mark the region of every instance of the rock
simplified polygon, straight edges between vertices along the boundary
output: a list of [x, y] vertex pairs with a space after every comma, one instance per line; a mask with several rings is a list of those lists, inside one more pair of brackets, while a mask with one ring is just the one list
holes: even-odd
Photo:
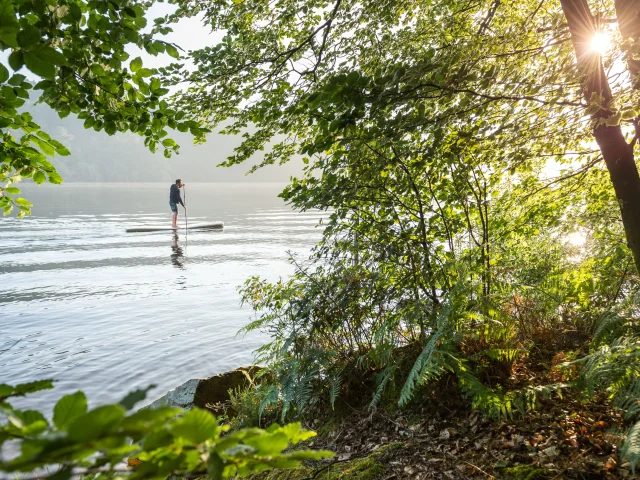
[[229, 391], [241, 387], [245, 387], [251, 384], [251, 380], [261, 367], [249, 366], [203, 379], [192, 379], [177, 387], [149, 405], [153, 409], [166, 406], [177, 407], [188, 410], [194, 406], [209, 410], [215, 415], [225, 414], [225, 405], [227, 415], [233, 417], [237, 413], [227, 404], [230, 399]]
[[150, 408], [155, 409], [167, 406], [182, 408], [188, 410], [193, 407], [193, 401], [198, 383], [200, 382], [200, 379], [192, 379], [179, 386], [169, 392], [149, 405]]

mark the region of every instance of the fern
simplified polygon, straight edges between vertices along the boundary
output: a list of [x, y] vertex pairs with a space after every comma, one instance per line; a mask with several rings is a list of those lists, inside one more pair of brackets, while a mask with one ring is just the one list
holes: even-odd
[[339, 394], [341, 388], [342, 382], [342, 372], [338, 371], [336, 374], [329, 376], [328, 380], [329, 384], [329, 398], [330, 404], [332, 409], [334, 409], [336, 400]]
[[432, 335], [424, 348], [416, 360], [408, 375], [404, 385], [400, 393], [399, 405], [404, 406], [412, 399], [415, 388], [419, 385], [424, 383], [430, 379], [436, 377], [439, 372], [439, 366], [436, 359], [437, 348], [437, 343], [442, 337], [443, 332], [439, 330]]
[[602, 315], [596, 324], [596, 328], [593, 337], [593, 342], [596, 344], [600, 344], [610, 336], [624, 324], [625, 319], [616, 312], [607, 312]]
[[623, 457], [628, 459], [631, 465], [633, 473], [635, 474], [635, 468], [640, 460], [640, 421], [631, 427], [628, 433], [621, 453]]
[[636, 423], [627, 431], [621, 450], [622, 457], [628, 459], [634, 471], [640, 459], [640, 340], [638, 334], [637, 306], [638, 297], [631, 294], [626, 303], [615, 310], [602, 315], [596, 326], [593, 341], [597, 348], [589, 355], [575, 362], [582, 365], [580, 382], [590, 396], [597, 390], [605, 390], [615, 405], [623, 411], [627, 419]]
[[384, 370], [377, 375], [377, 386], [376, 391], [368, 407], [369, 409], [373, 409], [381, 400], [383, 391], [387, 384], [393, 376], [395, 369], [395, 365], [389, 364]]
[[273, 405], [277, 405], [279, 398], [279, 393], [278, 388], [274, 385], [270, 385], [267, 390], [266, 394], [263, 400], [260, 405], [259, 412], [259, 420], [261, 420], [264, 411], [268, 406]]

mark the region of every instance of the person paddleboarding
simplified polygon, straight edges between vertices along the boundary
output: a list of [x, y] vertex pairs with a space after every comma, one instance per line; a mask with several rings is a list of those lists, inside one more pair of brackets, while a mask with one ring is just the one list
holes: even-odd
[[185, 210], [186, 215], [186, 207], [182, 200], [181, 196], [180, 189], [185, 186], [181, 179], [177, 179], [174, 184], [171, 185], [170, 190], [170, 207], [173, 213], [172, 218], [172, 228], [177, 228], [178, 208], [178, 204], [182, 205]]

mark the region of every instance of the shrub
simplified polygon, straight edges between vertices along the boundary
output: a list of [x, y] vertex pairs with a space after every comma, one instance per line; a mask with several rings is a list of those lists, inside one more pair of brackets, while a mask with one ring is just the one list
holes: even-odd
[[229, 425], [220, 426], [215, 418], [205, 410], [194, 409], [184, 413], [175, 408], [143, 409], [132, 413], [133, 405], [144, 398], [146, 391], [134, 392], [117, 404], [105, 405], [89, 410], [85, 396], [81, 391], [63, 397], [55, 404], [51, 423], [37, 410], [21, 410], [12, 406], [7, 400], [53, 387], [53, 381], [45, 380], [12, 386], [4, 384], [0, 385], [0, 447], [4, 442], [14, 443], [19, 453], [10, 458], [0, 461], [0, 473], [11, 473], [19, 478], [20, 472], [35, 472], [39, 479], [49, 478], [59, 480], [81, 475], [96, 478], [112, 478], [116, 476], [125, 476], [132, 479], [166, 478], [171, 475], [190, 478], [203, 477], [218, 479], [245, 475], [274, 468], [295, 468], [304, 460], [331, 457], [332, 452], [303, 450], [284, 452], [288, 447], [314, 436], [314, 432], [305, 430], [297, 423], [281, 426], [274, 424], [266, 430], [250, 428], [229, 432]]

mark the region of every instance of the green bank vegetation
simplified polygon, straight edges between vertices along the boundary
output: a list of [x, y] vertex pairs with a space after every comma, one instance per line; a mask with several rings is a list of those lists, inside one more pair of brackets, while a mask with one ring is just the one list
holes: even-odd
[[[305, 175], [294, 179], [281, 195], [297, 209], [326, 211], [323, 240], [308, 260], [296, 261], [296, 273], [274, 284], [252, 277], [241, 289], [243, 300], [254, 307], [258, 316], [245, 330], [266, 330], [273, 339], [257, 352], [265, 370], [253, 389], [235, 396], [248, 413], [237, 421], [258, 425], [263, 417], [284, 422], [335, 406], [337, 399], [365, 382], [368, 408], [380, 408], [382, 401], [402, 409], [416, 400], [416, 392], [444, 379], [455, 382], [460, 395], [490, 418], [508, 418], [535, 408], [538, 400], [578, 391], [587, 397], [603, 393], [626, 416], [618, 454], [634, 466], [640, 458], [639, 361], [637, 276], [640, 265], [640, 180], [636, 163], [640, 123], [640, 16], [633, 0], [526, 0], [513, 4], [492, 0], [361, 1], [283, 0], [272, 2], [176, 0], [176, 13], [156, 21], [157, 32], [183, 17], [200, 15], [206, 25], [225, 34], [220, 42], [189, 53], [193, 69], [176, 63], [155, 73], [156, 86], [184, 86], [164, 104], [140, 86], [140, 66], [131, 62], [123, 80], [113, 79], [123, 97], [129, 74], [140, 87], [130, 101], [153, 102], [145, 107], [169, 111], [167, 125], [186, 125], [196, 136], [225, 122], [224, 132], [245, 137], [226, 165], [238, 164], [266, 149], [263, 165], [286, 162], [295, 155], [304, 156]], [[128, 122], [115, 124], [148, 135], [150, 148], [157, 145], [166, 121], [149, 130], [127, 101], [111, 102], [103, 115], [124, 115]], [[130, 4], [110, 2], [106, 16], [130, 21]], [[62, 62], [52, 69], [56, 86], [66, 71]], [[592, 40], [598, 35], [611, 39], [601, 52]], [[5, 42], [4, 33], [0, 40], [15, 52], [24, 47]], [[64, 52], [64, 42], [51, 46]]]

